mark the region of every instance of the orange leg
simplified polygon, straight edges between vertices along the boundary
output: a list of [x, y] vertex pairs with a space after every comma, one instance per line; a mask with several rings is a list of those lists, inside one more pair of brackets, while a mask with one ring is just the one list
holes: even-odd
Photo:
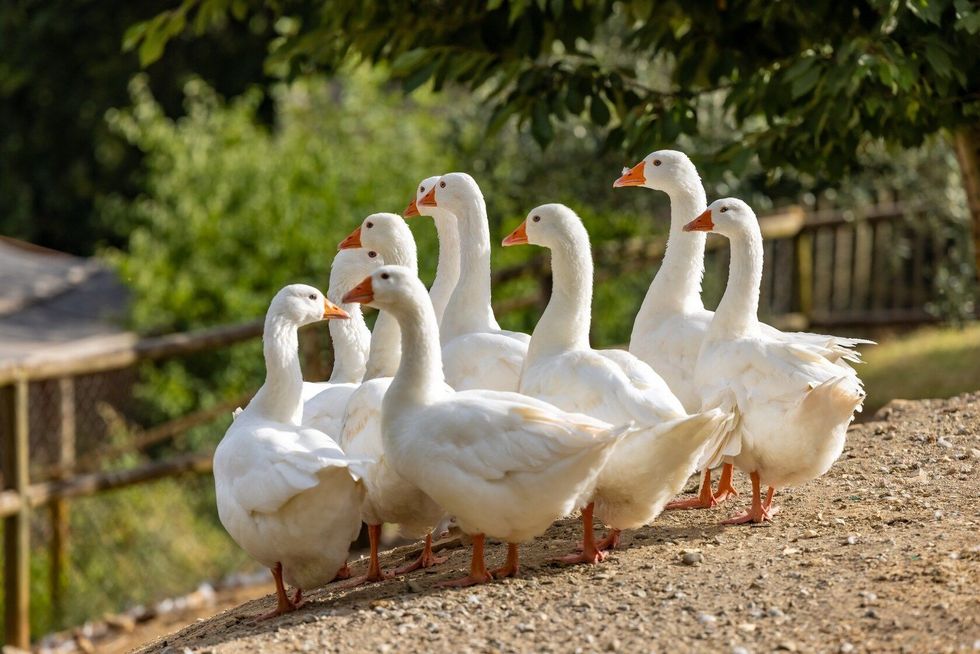
[[749, 511], [722, 522], [721, 524], [730, 525], [744, 524], [749, 522], [756, 523], [760, 523], [767, 520], [771, 520], [773, 515], [778, 512], [778, 508], [771, 506], [775, 491], [773, 487], [768, 488], [767, 496], [764, 503], [761, 497], [761, 480], [758, 472], [752, 472], [750, 476], [753, 488], [752, 505]]
[[720, 504], [731, 497], [739, 495], [732, 483], [734, 467], [733, 463], [723, 463], [722, 471], [717, 490], [713, 496], [716, 504]]
[[445, 557], [439, 557], [435, 556], [432, 550], [432, 533], [426, 535], [423, 549], [420, 555], [415, 561], [393, 571], [393, 575], [402, 575], [421, 568], [428, 568], [445, 562], [449, 559]]
[[[277, 606], [274, 610], [260, 615], [255, 618], [256, 622], [267, 620], [297, 609], [297, 603], [290, 600], [286, 593], [282, 575], [282, 567], [281, 563], [277, 562], [271, 571], [275, 581], [277, 596]], [[297, 589], [296, 597], [301, 599], [301, 591]]]
[[583, 539], [581, 554], [572, 554], [559, 558], [558, 561], [567, 564], [587, 563], [596, 564], [602, 561], [605, 557], [605, 553], [600, 550], [596, 545], [594, 537], [593, 516], [594, 504], [590, 502], [582, 511]]
[[470, 571], [468, 575], [458, 579], [444, 581], [436, 584], [439, 587], [463, 587], [485, 583], [491, 581], [492, 577], [485, 567], [484, 554], [484, 544], [485, 538], [483, 534], [475, 534], [472, 538], [472, 555]]
[[383, 581], [390, 578], [390, 575], [386, 575], [381, 569], [378, 556], [382, 524], [376, 525], [368, 525], [368, 530], [370, 545], [369, 567], [366, 575], [354, 579], [344, 588], [351, 588], [365, 583]]
[[703, 474], [703, 478], [699, 493], [696, 497], [685, 500], [674, 500], [666, 505], [665, 510], [708, 508], [714, 507], [717, 503], [711, 488], [711, 473], [710, 469], [706, 469]]
[[351, 576], [351, 571], [349, 567], [347, 562], [345, 560], [343, 567], [337, 572], [335, 576], [331, 581], [331, 583], [337, 581], [349, 579]]
[[604, 538], [597, 542], [596, 546], [599, 550], [604, 552], [608, 550], [615, 549], [619, 546], [620, 542], [621, 530], [612, 528], [610, 528], [607, 534]]
[[495, 569], [491, 571], [491, 575], [495, 578], [513, 577], [515, 578], [519, 576], [519, 545], [514, 543], [508, 543], [508, 549], [507, 558], [504, 566]]

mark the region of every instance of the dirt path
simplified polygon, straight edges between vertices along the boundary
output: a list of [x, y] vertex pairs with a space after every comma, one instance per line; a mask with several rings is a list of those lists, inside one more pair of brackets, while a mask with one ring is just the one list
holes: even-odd
[[[450, 561], [432, 572], [419, 572], [374, 586], [345, 591], [327, 587], [311, 594], [312, 601], [295, 614], [255, 626], [248, 617], [273, 607], [271, 595], [231, 609], [146, 646], [141, 652], [336, 652], [585, 652], [712, 651], [722, 653], [789, 651], [856, 652], [871, 651], [944, 652], [980, 650], [980, 484], [976, 476], [980, 461], [980, 392], [951, 400], [891, 403], [874, 421], [853, 427], [843, 456], [825, 478], [776, 495], [782, 510], [770, 526], [719, 528], [717, 521], [747, 504], [746, 491], [733, 503], [714, 510], [663, 514], [653, 526], [625, 535], [625, 547], [598, 566], [559, 567], [548, 560], [567, 551], [580, 535], [573, 520], [562, 521], [540, 539], [522, 548], [525, 577], [462, 590], [433, 589], [434, 581], [461, 574], [469, 562], [467, 549], [449, 549]], [[407, 547], [387, 555], [385, 568], [406, 558]], [[487, 564], [503, 561], [503, 546], [490, 547]], [[698, 551], [702, 562], [684, 565], [683, 554]], [[737, 487], [747, 490], [747, 479], [737, 476]]]

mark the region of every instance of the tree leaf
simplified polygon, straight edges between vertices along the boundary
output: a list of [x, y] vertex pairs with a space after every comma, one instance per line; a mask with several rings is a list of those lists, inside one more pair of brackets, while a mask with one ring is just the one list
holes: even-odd
[[592, 122], [599, 126], [605, 126], [609, 122], [611, 115], [608, 107], [599, 94], [593, 94], [590, 99], [590, 115]]
[[531, 125], [531, 133], [537, 143], [543, 148], [553, 140], [554, 133], [546, 101], [537, 101], [533, 107]]

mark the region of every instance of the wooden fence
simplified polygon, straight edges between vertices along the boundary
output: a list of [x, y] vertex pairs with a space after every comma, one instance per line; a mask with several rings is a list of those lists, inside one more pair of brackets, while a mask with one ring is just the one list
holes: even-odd
[[[144, 339], [106, 351], [63, 359], [35, 359], [29, 364], [0, 368], [0, 427], [2, 431], [2, 489], [0, 493], [0, 516], [4, 521], [4, 584], [6, 642], [23, 648], [29, 645], [30, 512], [49, 506], [51, 523], [51, 591], [54, 606], [58, 606], [66, 557], [68, 504], [69, 499], [188, 473], [206, 473], [211, 471], [211, 452], [198, 452], [150, 462], [125, 470], [98, 472], [97, 459], [120, 453], [109, 448], [76, 460], [75, 381], [78, 376], [124, 369], [146, 361], [156, 361], [224, 348], [260, 337], [263, 322], [254, 322]], [[760, 310], [779, 326], [797, 328], [845, 325], [862, 326], [919, 322], [932, 319], [925, 307], [933, 293], [932, 280], [951, 250], [963, 244], [917, 224], [919, 212], [893, 205], [876, 207], [854, 220], [838, 211], [806, 214], [797, 207], [760, 219], [766, 241], [766, 261]], [[59, 389], [57, 459], [43, 482], [30, 483], [29, 385], [54, 381]], [[627, 273], [649, 270], [651, 279], [664, 250], [663, 240], [635, 239], [596, 247], [598, 282]], [[535, 292], [497, 305], [498, 314], [543, 305], [551, 292], [547, 257], [542, 254], [521, 265], [495, 271], [495, 285], [522, 279], [535, 280]], [[237, 398], [142, 432], [131, 448], [142, 449], [210, 421], [248, 400]], [[727, 270], [727, 248], [720, 239], [710, 239], [706, 278], [720, 289]]]

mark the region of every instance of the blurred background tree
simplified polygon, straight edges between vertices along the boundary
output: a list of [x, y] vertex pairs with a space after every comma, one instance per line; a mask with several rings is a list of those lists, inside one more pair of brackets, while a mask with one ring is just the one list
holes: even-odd
[[[930, 135], [946, 129], [956, 141], [973, 220], [975, 252], [980, 263], [980, 6], [970, 0], [866, 0], [858, 3], [701, 0], [636, 1], [498, 0], [482, 2], [310, 0], [279, 5], [275, 13], [288, 19], [289, 28], [270, 41], [268, 68], [291, 74], [312, 69], [331, 71], [351, 59], [390, 65], [390, 75], [410, 91], [431, 79], [436, 91], [450, 81], [486, 93], [494, 110], [488, 122], [491, 133], [513, 114], [544, 145], [555, 139], [555, 122], [581, 116], [606, 129], [604, 145], [640, 156], [685, 134], [694, 135], [704, 130], [705, 107], [720, 104], [725, 137], [705, 152], [713, 170], [741, 172], [754, 158], [772, 179], [789, 168], [836, 178], [859, 165], [859, 151], [875, 138], [906, 147], [918, 146]], [[157, 59], [169, 37], [181, 32], [192, 16], [198, 33], [206, 33], [208, 24], [223, 24], [233, 12], [244, 18], [266, 5], [255, 0], [184, 0], [179, 7], [133, 28], [144, 64]]]
[[[109, 108], [127, 104], [127, 83], [141, 67], [137, 56], [120, 52], [124, 31], [135, 22], [150, 18], [170, 4], [163, 0], [135, 3], [119, 0], [28, 0], [0, 3], [0, 208], [0, 233], [76, 254], [91, 254], [99, 242], [123, 243], [126, 235], [99, 220], [94, 204], [108, 193], [137, 194], [140, 187], [139, 172], [140, 152], [112, 133], [103, 116]], [[250, 84], [263, 80], [264, 45], [272, 29], [262, 11], [254, 11], [247, 22], [232, 20], [219, 30], [215, 18], [207, 35], [196, 39], [174, 36], [167, 58], [148, 67], [150, 86], [168, 115], [180, 114], [183, 84], [194, 73], [222, 93], [239, 94]]]

